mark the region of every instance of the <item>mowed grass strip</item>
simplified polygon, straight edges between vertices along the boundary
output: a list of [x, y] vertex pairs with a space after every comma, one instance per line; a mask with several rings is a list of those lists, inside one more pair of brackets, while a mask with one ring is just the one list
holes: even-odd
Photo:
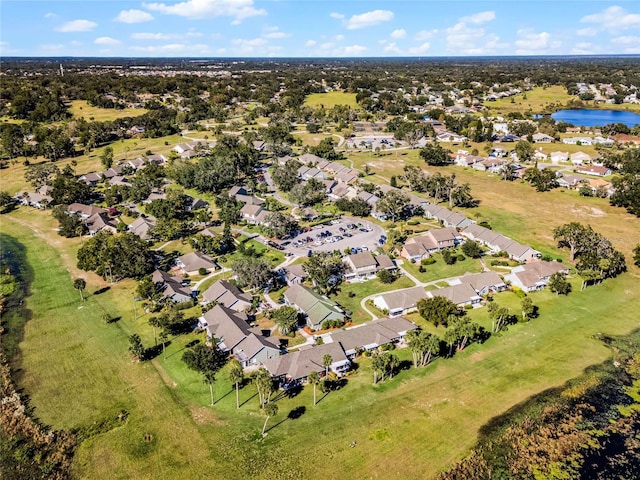
[[73, 115], [74, 118], [83, 118], [88, 121], [112, 121], [123, 118], [140, 116], [148, 112], [148, 110], [141, 108], [134, 108], [116, 109], [96, 107], [89, 105], [85, 100], [74, 100], [70, 102], [69, 112]]
[[308, 95], [305, 100], [304, 105], [311, 107], [318, 107], [323, 106], [327, 109], [331, 108], [337, 105], [344, 105], [354, 109], [360, 108], [356, 101], [356, 94], [336, 91], [324, 93], [316, 93]]

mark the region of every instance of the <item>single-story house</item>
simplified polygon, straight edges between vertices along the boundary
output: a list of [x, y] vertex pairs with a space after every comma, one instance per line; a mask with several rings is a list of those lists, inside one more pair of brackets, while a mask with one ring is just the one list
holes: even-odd
[[243, 312], [248, 310], [252, 304], [252, 294], [244, 293], [235, 285], [225, 280], [219, 280], [202, 293], [202, 303], [207, 304], [213, 302], [215, 302], [228, 308], [238, 312]]
[[397, 268], [392, 260], [388, 256], [383, 254], [374, 256], [371, 252], [362, 252], [346, 256], [344, 262], [347, 267], [344, 277], [347, 280], [367, 280], [372, 278], [381, 270], [387, 270], [392, 271]]
[[301, 264], [293, 264], [282, 268], [281, 273], [284, 277], [286, 284], [290, 286], [294, 284], [298, 284], [304, 282], [307, 277], [307, 274]]
[[26, 206], [31, 206], [40, 209], [45, 208], [50, 205], [53, 200], [50, 195], [44, 195], [40, 193], [36, 192], [27, 192], [21, 191], [16, 194], [13, 198], [18, 202]]
[[587, 154], [583, 152], [576, 152], [570, 155], [571, 163], [575, 166], [580, 165], [591, 162], [591, 157]]
[[584, 177], [577, 175], [566, 174], [562, 176], [557, 179], [557, 182], [560, 187], [567, 188], [571, 188], [569, 189], [575, 188], [585, 181]]
[[464, 307], [466, 305], [473, 305], [479, 303], [482, 299], [471, 285], [467, 283], [453, 284], [451, 286], [439, 289], [428, 292], [429, 296], [432, 297], [439, 296], [444, 297], [460, 307]]
[[155, 226], [155, 220], [148, 218], [139, 217], [135, 220], [128, 226], [128, 230], [143, 239], [148, 239], [151, 229]]
[[510, 274], [505, 275], [505, 281], [509, 281], [513, 285], [518, 287], [524, 291], [529, 292], [543, 289], [548, 283], [549, 278], [556, 273], [561, 273], [568, 274], [569, 268], [565, 265], [556, 261], [546, 262], [548, 261], [538, 261], [522, 265], [513, 268]]
[[220, 305], [216, 305], [199, 319], [199, 327], [206, 329], [207, 337], [213, 340], [223, 352], [227, 352], [234, 356], [244, 368], [251, 367], [256, 367], [270, 359], [278, 358], [280, 354], [279, 340], [263, 336], [260, 330], [250, 327], [247, 316], [243, 313], [237, 312]]
[[[297, 351], [265, 360], [261, 363], [273, 377], [280, 379], [282, 383], [300, 382], [305, 381], [309, 374], [313, 372], [324, 374], [327, 369], [337, 374], [342, 374], [350, 369], [351, 363], [340, 344], [335, 342], [321, 345], [306, 345], [302, 347]], [[325, 355], [329, 355], [332, 361], [330, 365], [325, 367], [323, 361]]]
[[284, 300], [287, 305], [294, 306], [300, 311], [306, 315], [306, 322], [309, 327], [314, 330], [320, 329], [324, 321], [335, 320], [344, 322], [346, 318], [345, 312], [334, 302], [316, 292], [312, 289], [298, 283], [292, 285], [284, 294]]
[[385, 318], [379, 319], [357, 326], [333, 332], [325, 336], [325, 342], [339, 343], [348, 357], [352, 359], [361, 351], [370, 351], [387, 344], [398, 343], [403, 342], [406, 334], [410, 331], [418, 329], [417, 325], [401, 316], [391, 318]]
[[423, 287], [413, 287], [407, 289], [386, 293], [373, 298], [374, 305], [381, 310], [388, 312], [389, 317], [395, 317], [407, 314], [417, 309], [417, 301], [429, 297]]
[[209, 274], [218, 267], [211, 257], [199, 252], [191, 252], [177, 258], [176, 263], [179, 268], [185, 273], [189, 275], [198, 275], [201, 268], [205, 269]]
[[155, 270], [152, 275], [152, 280], [156, 287], [156, 291], [162, 293], [161, 301], [170, 301], [176, 303], [182, 303], [190, 301], [193, 299], [193, 292], [190, 287], [181, 285], [183, 280], [181, 277], [172, 275], [166, 272], [159, 270]]
[[569, 156], [568, 152], [556, 151], [555, 152], [551, 152], [550, 157], [552, 163], [556, 164], [562, 162], [567, 162], [569, 158]]
[[536, 143], [551, 143], [555, 140], [552, 136], [542, 133], [536, 133], [532, 135], [533, 142]]
[[489, 293], [496, 293], [505, 290], [507, 286], [497, 273], [490, 271], [472, 274], [467, 274], [455, 280], [449, 282], [451, 286], [458, 283], [463, 284], [468, 284], [475, 290], [478, 295], [485, 295]]
[[256, 224], [260, 224], [264, 223], [266, 218], [270, 214], [262, 206], [258, 205], [249, 204], [245, 204], [240, 211], [242, 219], [250, 223]]
[[608, 168], [603, 166], [589, 165], [591, 166], [587, 166], [579, 167], [576, 171], [582, 174], [599, 176], [604, 177], [612, 174], [612, 170]]
[[88, 229], [91, 236], [92, 236], [101, 231], [108, 231], [112, 233], [117, 233], [117, 226], [118, 222], [110, 218], [107, 213], [101, 212], [95, 214], [88, 218], [84, 220], [84, 222]]
[[78, 203], [71, 203], [67, 208], [67, 213], [70, 214], [76, 215], [85, 220], [91, 217], [96, 214], [101, 213], [108, 213], [107, 209], [102, 208], [91, 205], [87, 205]]

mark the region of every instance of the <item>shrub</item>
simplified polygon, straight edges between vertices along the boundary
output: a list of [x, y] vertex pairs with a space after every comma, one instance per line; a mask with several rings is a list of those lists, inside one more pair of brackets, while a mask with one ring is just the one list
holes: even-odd
[[416, 220], [411, 220], [406, 223], [411, 226], [415, 226], [419, 225], [420, 222]]
[[388, 351], [393, 350], [396, 348], [394, 343], [388, 343], [383, 345], [379, 348], [383, 351]]
[[423, 273], [427, 270], [423, 267], [425, 266], [420, 265], [418, 271], [421, 273]]
[[436, 263], [436, 259], [432, 257], [429, 257], [421, 260], [421, 265], [431, 265]]
[[203, 276], [207, 274], [207, 272], [206, 268], [202, 267], [198, 270], [199, 275], [202, 275]]
[[457, 261], [462, 261], [466, 260], [466, 257], [462, 254], [458, 254], [456, 258], [457, 258]]
[[512, 289], [513, 293], [519, 298], [521, 299], [526, 297], [526, 293], [523, 290], [516, 286], [513, 286]]
[[464, 307], [465, 310], [470, 310], [474, 307], [470, 304], [466, 304]]

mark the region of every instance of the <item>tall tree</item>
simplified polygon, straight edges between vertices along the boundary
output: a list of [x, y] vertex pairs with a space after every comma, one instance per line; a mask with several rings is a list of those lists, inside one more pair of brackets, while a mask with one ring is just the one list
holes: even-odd
[[567, 295], [571, 290], [571, 284], [566, 280], [566, 276], [561, 273], [555, 273], [550, 276], [548, 283], [548, 286], [551, 291], [557, 295]]
[[263, 407], [263, 412], [266, 417], [265, 420], [262, 431], [262, 437], [266, 436], [266, 432], [265, 432], [267, 424], [268, 421], [270, 417], [275, 416], [278, 414], [278, 405], [274, 403], [269, 403]]
[[138, 334], [133, 334], [129, 336], [129, 347], [128, 349], [130, 353], [136, 360], [140, 361], [144, 358], [145, 350], [140, 337]]
[[261, 368], [255, 372], [254, 372], [252, 380], [256, 387], [259, 396], [260, 408], [263, 408], [269, 401], [272, 394], [274, 390], [274, 383], [272, 378], [269, 372], [265, 368]]
[[327, 252], [315, 252], [303, 265], [303, 269], [311, 280], [321, 293], [327, 294], [337, 286], [345, 269], [345, 265], [342, 260], [341, 256], [332, 254]]
[[296, 330], [298, 323], [298, 311], [295, 307], [289, 306], [283, 306], [271, 312], [271, 315], [279, 330], [282, 335], [288, 335]]
[[202, 372], [203, 378], [203, 382], [209, 386], [210, 394], [211, 406], [214, 406], [215, 402], [214, 401], [214, 395], [213, 386], [216, 380], [216, 372], [212, 370], [206, 370]]
[[449, 150], [444, 148], [437, 143], [431, 143], [426, 145], [420, 152], [420, 156], [428, 165], [435, 166], [440, 166], [447, 165], [452, 163]]
[[437, 326], [441, 324], [447, 326], [450, 319], [453, 316], [459, 315], [459, 310], [456, 304], [444, 297], [440, 296], [435, 296], [431, 298], [422, 299], [416, 304], [421, 317]]
[[409, 204], [409, 197], [404, 193], [398, 190], [390, 190], [377, 202], [376, 207], [377, 211], [386, 215], [391, 218], [394, 223], [400, 215], [402, 215], [405, 209]]
[[332, 363], [333, 363], [333, 359], [331, 355], [329, 354], [324, 354], [322, 360], [322, 365], [324, 366], [325, 370], [325, 376], [328, 376], [328, 370]]
[[81, 299], [84, 303], [85, 299], [83, 293], [86, 287], [86, 282], [83, 278], [78, 278], [74, 280], [73, 284], [74, 288], [78, 290], [80, 294], [81, 298]]
[[231, 383], [235, 385], [236, 399], [236, 408], [239, 408], [239, 386], [244, 380], [244, 371], [240, 363], [235, 359], [231, 361], [229, 369], [229, 379]]
[[307, 377], [307, 382], [312, 385], [313, 385], [313, 403], [314, 407], [317, 404], [316, 399], [316, 388], [317, 386], [320, 382], [320, 375], [315, 371], [311, 371]]
[[521, 304], [521, 308], [522, 320], [525, 321], [533, 317], [536, 310], [536, 307], [530, 297], [527, 296], [522, 299]]

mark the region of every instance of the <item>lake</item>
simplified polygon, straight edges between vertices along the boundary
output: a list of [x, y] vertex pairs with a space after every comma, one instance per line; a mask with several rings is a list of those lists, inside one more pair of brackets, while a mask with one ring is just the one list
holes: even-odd
[[550, 116], [557, 122], [564, 122], [579, 126], [591, 127], [596, 126], [602, 126], [614, 123], [621, 123], [626, 125], [630, 128], [640, 124], [640, 114], [625, 111], [609, 110], [573, 109], [559, 110]]

